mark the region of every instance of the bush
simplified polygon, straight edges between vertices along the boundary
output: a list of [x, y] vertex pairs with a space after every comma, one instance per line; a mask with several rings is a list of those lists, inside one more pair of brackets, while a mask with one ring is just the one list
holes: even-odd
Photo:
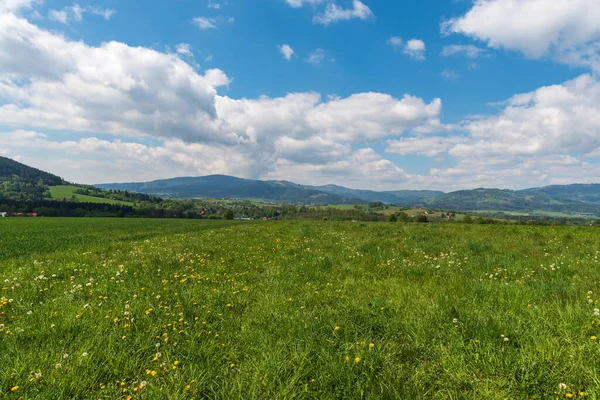
[[419, 217], [418, 215], [417, 222], [422, 223], [428, 223], [429, 221], [426, 215], [420, 215]]

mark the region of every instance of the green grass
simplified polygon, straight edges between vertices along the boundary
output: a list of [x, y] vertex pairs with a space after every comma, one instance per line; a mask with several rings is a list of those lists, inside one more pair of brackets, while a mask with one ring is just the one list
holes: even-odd
[[49, 188], [51, 195], [53, 199], [65, 199], [69, 200], [74, 195], [78, 202], [98, 203], [109, 204], [115, 204], [122, 205], [133, 206], [132, 202], [123, 201], [85, 195], [74, 193], [79, 188], [75, 186], [64, 185], [59, 186], [52, 186]]
[[600, 299], [600, 237], [596, 228], [434, 224], [299, 222], [253, 222], [103, 219], [12, 219], [0, 220], [0, 397], [29, 399], [100, 398], [186, 399], [190, 398], [231, 399], [404, 399], [547, 399], [586, 391], [586, 399], [600, 397], [600, 342], [600, 316], [593, 315]]

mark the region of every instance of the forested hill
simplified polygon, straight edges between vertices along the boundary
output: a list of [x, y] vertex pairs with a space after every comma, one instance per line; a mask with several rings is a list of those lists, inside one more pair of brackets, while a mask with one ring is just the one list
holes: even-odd
[[62, 185], [64, 182], [62, 178], [58, 176], [37, 169], [20, 163], [8, 158], [0, 156], [0, 181], [14, 180], [17, 176], [19, 181], [31, 184], [41, 184], [49, 186]]
[[[530, 215], [552, 215], [600, 217], [600, 203], [578, 200], [585, 196], [578, 189], [579, 184], [559, 187], [519, 190], [484, 189], [462, 190], [416, 201], [413, 205], [421, 207], [436, 209], [445, 209], [468, 212], [477, 211], [492, 214], [497, 212], [520, 213]], [[589, 200], [594, 199], [600, 192], [600, 185], [588, 185], [595, 186], [596, 192], [586, 191], [585, 198]]]

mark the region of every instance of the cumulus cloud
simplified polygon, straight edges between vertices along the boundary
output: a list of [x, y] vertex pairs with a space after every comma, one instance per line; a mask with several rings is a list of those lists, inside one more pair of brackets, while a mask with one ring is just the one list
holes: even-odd
[[550, 184], [581, 182], [597, 182], [600, 165], [600, 83], [595, 77], [586, 74], [562, 84], [543, 87], [531, 92], [515, 95], [499, 105], [504, 108], [496, 115], [473, 116], [454, 127], [453, 134], [448, 136], [430, 136], [404, 137], [386, 141], [386, 152], [404, 155], [411, 154], [454, 160], [456, 166], [441, 168], [432, 168], [429, 175], [421, 178], [433, 187], [451, 181], [454, 187], [479, 187], [494, 182], [494, 186], [513, 188]]
[[366, 20], [371, 18], [374, 16], [370, 8], [360, 1], [358, 0], [352, 0], [352, 8], [343, 8], [332, 2], [329, 3], [323, 13], [313, 16], [313, 22], [317, 24], [328, 25], [335, 22], [356, 19]]
[[407, 95], [400, 99], [381, 93], [360, 93], [344, 98], [336, 98], [323, 102], [320, 95], [316, 93], [296, 93], [278, 98], [263, 97], [256, 99], [244, 99], [236, 100], [225, 97], [217, 97], [217, 111], [220, 117], [227, 122], [228, 129], [239, 134], [244, 131], [244, 136], [251, 138], [259, 132], [264, 136], [275, 136], [285, 132], [289, 137], [304, 138], [315, 136], [344, 143], [374, 141], [386, 136], [400, 135], [408, 130], [421, 131], [432, 131], [441, 127], [439, 119], [442, 104], [440, 99], [435, 99], [427, 105], [422, 99]]
[[412, 39], [405, 42], [400, 37], [396, 36], [392, 36], [387, 40], [387, 44], [395, 49], [400, 49], [407, 55], [415, 59], [420, 60], [424, 60], [426, 47], [424, 41], [417, 39]]
[[278, 47], [284, 58], [289, 61], [294, 53], [294, 51], [290, 45], [286, 44], [278, 46]]
[[141, 47], [132, 47], [116, 42], [105, 43], [98, 47], [88, 46], [81, 42], [74, 42], [43, 30], [12, 14], [0, 14], [0, 99], [4, 99], [0, 106], [0, 119], [6, 124], [127, 135], [151, 135], [157, 137], [175, 136], [190, 141], [211, 140], [236, 142], [237, 138], [222, 134], [214, 129], [216, 117], [215, 103], [216, 87], [229, 83], [225, 74], [217, 70], [211, 70], [202, 75], [176, 56]]
[[[376, 141], [385, 137], [401, 135], [408, 131], [427, 132], [440, 128], [441, 100], [426, 101], [408, 95], [398, 98], [382, 93], [358, 93], [344, 98], [328, 97], [324, 100], [319, 93], [292, 93], [279, 98], [234, 99], [218, 94], [217, 89], [231, 83], [231, 79], [220, 69], [210, 69], [201, 73], [178, 56], [192, 52], [188, 44], [179, 44], [173, 54], [114, 42], [90, 46], [41, 29], [13, 13], [0, 13], [0, 118], [4, 125], [26, 130], [16, 131], [31, 148], [53, 149], [58, 152], [75, 152], [81, 157], [94, 152], [100, 157], [106, 153], [113, 161], [130, 159], [139, 166], [142, 161], [157, 158], [155, 179], [170, 171], [175, 174], [188, 168], [188, 173], [229, 173], [252, 177], [266, 176], [282, 164], [321, 166], [354, 162], [358, 156], [351, 151], [352, 144]], [[56, 143], [41, 134], [24, 133], [40, 131], [66, 130], [86, 135], [109, 133], [120, 138], [111, 142], [89, 137], [76, 141]], [[137, 142], [149, 136], [159, 139], [160, 145], [150, 146]], [[388, 165], [389, 161], [376, 160], [362, 163], [369, 166]], [[182, 169], [166, 168], [174, 156]], [[219, 156], [232, 163], [218, 163]], [[13, 148], [20, 141], [10, 138]], [[205, 152], [216, 156], [208, 161]], [[202, 169], [199, 164], [213, 166]], [[125, 142], [125, 136], [135, 142]]]
[[422, 40], [416, 39], [412, 39], [406, 42], [404, 49], [404, 53], [415, 59], [420, 60], [425, 60], [425, 44]]
[[265, 176], [269, 179], [286, 179], [305, 184], [321, 185], [333, 183], [356, 188], [366, 188], [376, 190], [383, 190], [407, 184], [411, 176], [390, 161], [383, 158], [372, 148], [364, 148], [354, 152], [345, 159], [325, 164], [302, 164], [284, 159], [279, 159], [274, 170]]
[[600, 147], [600, 82], [590, 75], [585, 74], [563, 84], [539, 88], [535, 91], [514, 96], [505, 102], [505, 108], [499, 115], [478, 117], [465, 122], [463, 126], [477, 142], [469, 145], [461, 145], [452, 150], [452, 154], [459, 155], [475, 152], [490, 154], [510, 154], [533, 155], [560, 153], [588, 153]]
[[548, 56], [565, 63], [590, 67], [600, 72], [600, 9], [600, 2], [592, 0], [476, 0], [471, 9], [463, 16], [445, 21], [442, 25], [442, 31], [447, 34], [456, 33], [466, 35], [485, 42], [491, 47], [520, 51], [530, 58], [540, 58]]
[[279, 157], [300, 164], [317, 164], [321, 165], [337, 161], [351, 154], [351, 147], [334, 141], [329, 139], [325, 139], [318, 137], [312, 137], [305, 140], [300, 140], [284, 136], [279, 138], [275, 142], [275, 149]]
[[385, 151], [388, 153], [393, 153], [403, 155], [415, 154], [430, 157], [435, 157], [446, 154], [449, 150], [453, 148], [458, 144], [465, 142], [465, 138], [458, 136], [449, 136], [445, 137], [431, 136], [417, 136], [419, 137], [404, 138], [393, 140], [389, 140], [386, 142], [387, 146]]
[[140, 143], [123, 141], [119, 139], [109, 141], [91, 137], [67, 141], [53, 141], [47, 135], [34, 131], [17, 130], [9, 132], [0, 132], [0, 139], [4, 143], [9, 143], [6, 148], [7, 152], [42, 151], [45, 156], [43, 159], [30, 156], [26, 158], [33, 165], [57, 173], [69, 180], [76, 182], [95, 183], [121, 181], [136, 181], [188, 175], [229, 174], [243, 176], [250, 167], [251, 162], [238, 148], [216, 144], [189, 144], [176, 139], [166, 141], [160, 145], [151, 146]]

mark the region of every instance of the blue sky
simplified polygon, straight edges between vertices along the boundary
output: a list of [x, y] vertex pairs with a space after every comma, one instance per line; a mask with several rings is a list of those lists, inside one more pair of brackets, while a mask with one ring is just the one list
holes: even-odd
[[476, 187], [520, 188], [550, 184], [597, 181], [600, 152], [600, 85], [598, 81], [600, 39], [600, 3], [590, 0], [479, 0], [475, 1], [291, 0], [151, 0], [144, 3], [129, 1], [0, 0], [0, 55], [0, 80], [0, 153], [82, 183], [147, 180], [218, 173], [261, 179], [282, 179], [311, 184], [336, 183], [358, 188], [452, 190]]

